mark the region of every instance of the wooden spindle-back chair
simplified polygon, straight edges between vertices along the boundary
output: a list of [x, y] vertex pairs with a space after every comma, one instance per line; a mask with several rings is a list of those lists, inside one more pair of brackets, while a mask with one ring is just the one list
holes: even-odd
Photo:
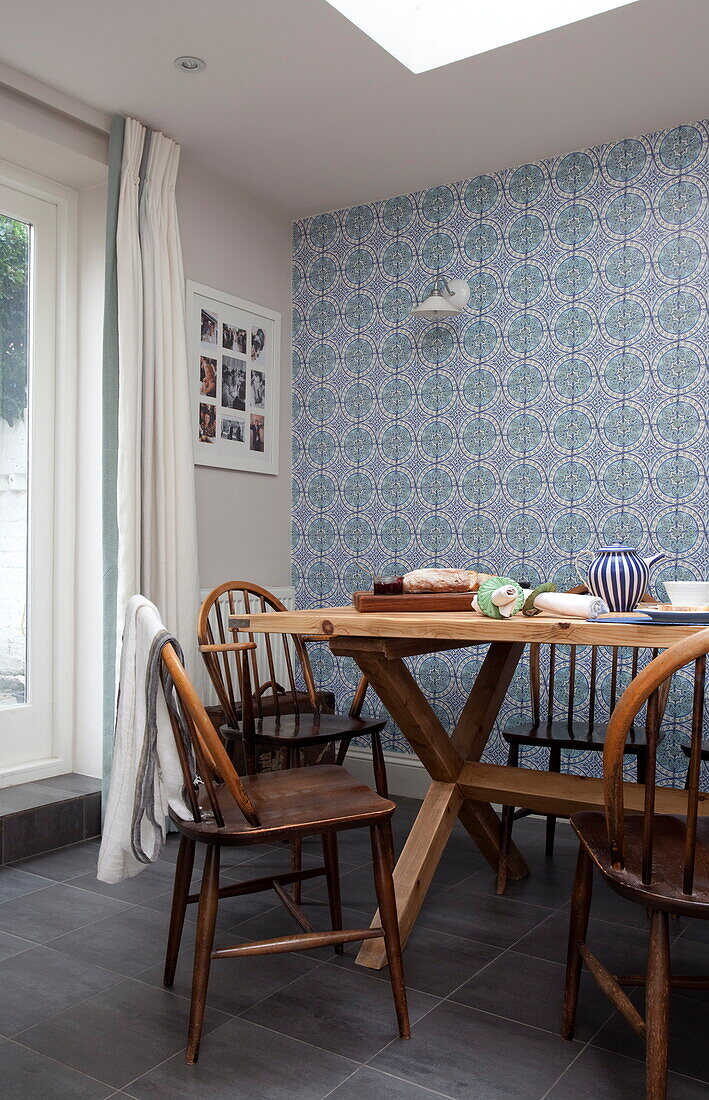
[[[579, 699], [578, 686], [578, 646], [562, 646], [533, 643], [529, 646], [530, 694], [532, 721], [508, 724], [502, 731], [502, 737], [509, 744], [507, 764], [518, 768], [520, 749], [523, 745], [548, 748], [548, 770], [557, 773], [561, 771], [562, 751], [572, 749], [603, 752], [607, 722], [598, 720], [598, 647], [591, 648], [588, 693]], [[610, 657], [609, 711], [615, 707], [618, 696], [619, 677], [629, 666], [631, 680], [637, 675], [640, 659], [637, 647], [626, 653], [620, 647], [607, 647]], [[503, 894], [506, 888], [513, 821], [529, 814], [529, 810], [505, 806], [502, 813], [502, 838], [497, 877], [497, 894]], [[625, 752], [635, 757], [638, 783], [644, 780], [646, 748], [644, 733], [632, 728]], [[568, 694], [563, 705], [559, 705], [557, 686], [559, 666], [559, 648], [568, 652]], [[556, 815], [548, 814], [546, 818], [546, 855], [553, 856]], [[548, 658], [546, 673], [546, 708], [542, 709], [542, 654], [545, 650]], [[573, 594], [586, 594], [587, 588], [580, 584], [569, 591]], [[651, 653], [651, 659], [658, 655], [655, 648]], [[643, 602], [650, 600], [646, 593]], [[586, 718], [580, 717], [586, 711]]]
[[[407, 1039], [410, 1033], [390, 857], [392, 848], [391, 819], [395, 805], [354, 780], [343, 768], [336, 765], [266, 772], [241, 779], [170, 642], [162, 648], [163, 685], [184, 779], [184, 792], [193, 817], [184, 821], [171, 810], [171, 817], [181, 834], [176, 870], [164, 978], [165, 986], [173, 985], [187, 904], [199, 903], [186, 1061], [191, 1064], [197, 1061], [205, 1009], [211, 960], [294, 951], [331, 945], [341, 954], [345, 943], [379, 937], [384, 937], [400, 1036]], [[375, 884], [381, 917], [381, 928], [343, 930], [337, 852], [337, 832], [366, 826], [371, 832]], [[214, 949], [213, 943], [219, 900], [272, 888], [301, 929], [295, 934]], [[322, 866], [222, 886], [218, 885], [221, 846], [272, 844], [313, 835], [322, 837], [324, 862]], [[332, 931], [316, 931], [284, 887], [321, 875], [326, 876]], [[254, 644], [248, 641], [231, 647], [236, 659], [241, 661], [239, 676], [243, 687], [244, 717], [248, 722], [252, 704], [249, 663]], [[194, 895], [189, 892], [197, 842], [207, 846], [200, 892]]]
[[[256, 748], [260, 745], [283, 750], [285, 767], [294, 766], [302, 762], [302, 750], [306, 747], [338, 743], [337, 763], [342, 763], [353, 738], [370, 738], [376, 789], [384, 798], [388, 794], [386, 771], [380, 736], [386, 721], [362, 719], [361, 714], [367, 688], [366, 678], [361, 678], [348, 715], [323, 713], [321, 696], [317, 692], [304, 636], [296, 634], [264, 634], [259, 636], [263, 646], [266, 679], [262, 681], [256, 650], [252, 648], [249, 657], [254, 707], [253, 728], [243, 729], [241, 706], [243, 691], [239, 671], [240, 664], [231, 653], [228, 644], [245, 638], [254, 643], [253, 633], [240, 631], [229, 623], [229, 616], [259, 612], [288, 610], [277, 597], [260, 586], [246, 582], [234, 581], [221, 584], [207, 596], [201, 608], [198, 623], [198, 636], [203, 657], [226, 719], [221, 732], [228, 744], [243, 737], [248, 773], [256, 772]], [[305, 695], [297, 689], [295, 672], [298, 665], [301, 670], [306, 689]], [[287, 682], [285, 686], [278, 682], [279, 655], [282, 655], [281, 673]]]
[[[666, 1092], [670, 999], [670, 988], [709, 988], [709, 978], [671, 975], [668, 914], [709, 920], [709, 799], [700, 790], [700, 765], [707, 653], [709, 649], [709, 628], [672, 645], [640, 672], [618, 700], [607, 729], [603, 763], [605, 812], [583, 812], [571, 815], [571, 824], [581, 841], [572, 898], [562, 1033], [569, 1040], [573, 1034], [581, 969], [584, 961], [606, 995], [646, 1043], [647, 1100], [664, 1100]], [[585, 945], [590, 908], [594, 867], [615, 892], [650, 911], [650, 933], [646, 975], [612, 975]], [[663, 693], [672, 675], [693, 662], [694, 678], [689, 774], [684, 816], [655, 814], [658, 742]], [[627, 737], [640, 709], [647, 703], [646, 731], [647, 753], [643, 814], [626, 814], [624, 804], [623, 763]], [[643, 1018], [622, 987], [646, 985], [645, 1018]]]

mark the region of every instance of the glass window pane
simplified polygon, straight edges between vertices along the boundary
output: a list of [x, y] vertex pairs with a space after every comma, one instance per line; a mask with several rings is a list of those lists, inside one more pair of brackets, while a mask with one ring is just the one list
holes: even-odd
[[28, 426], [27, 389], [29, 331], [30, 267], [30, 225], [0, 214], [0, 708], [26, 703], [27, 649], [26, 629], [28, 540]]

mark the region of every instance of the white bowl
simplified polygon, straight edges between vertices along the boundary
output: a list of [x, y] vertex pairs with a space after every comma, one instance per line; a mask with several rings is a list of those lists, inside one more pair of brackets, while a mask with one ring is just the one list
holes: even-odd
[[709, 581], [665, 581], [664, 586], [670, 601], [673, 605], [688, 606], [701, 606], [709, 604]]

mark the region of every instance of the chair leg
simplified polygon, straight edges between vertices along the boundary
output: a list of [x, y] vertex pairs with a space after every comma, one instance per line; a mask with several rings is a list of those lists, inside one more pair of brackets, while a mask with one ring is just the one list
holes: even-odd
[[653, 909], [651, 916], [651, 922], [647, 970], [646, 996], [646, 1100], [666, 1100], [670, 1007], [670, 962], [668, 913]]
[[393, 881], [387, 848], [386, 834], [383, 826], [377, 825], [371, 828], [372, 848], [375, 885], [384, 937], [389, 972], [397, 1016], [400, 1038], [410, 1039], [410, 1027], [399, 930]]
[[383, 753], [380, 734], [377, 732], [372, 734], [371, 739], [375, 787], [378, 794], [384, 798], [388, 798], [388, 781], [385, 761]]
[[636, 780], [638, 784], [645, 784], [646, 778], [647, 752], [646, 748], [643, 747], [638, 749], [636, 756]]
[[[302, 870], [302, 838], [298, 837], [291, 842], [291, 870], [295, 872]], [[291, 895], [295, 904], [300, 904], [301, 900], [302, 885], [299, 881], [292, 884]]]
[[[498, 860], [496, 891], [498, 895], [504, 894], [506, 890], [509, 860], [509, 854], [511, 846], [515, 806], [503, 806], [501, 818], [500, 843], [500, 850]], [[518, 767], [519, 759], [519, 745], [515, 742], [510, 742], [508, 750], [507, 766]]]
[[[555, 827], [556, 823], [556, 816], [549, 814], [546, 819], [546, 843], [545, 850], [547, 858], [553, 856], [554, 850]], [[556, 745], [550, 746], [549, 761], [549, 771], [555, 773], [559, 773], [561, 769], [561, 752], [560, 747]]]
[[[333, 832], [322, 834], [322, 840], [329, 905], [331, 917], [331, 926], [333, 930], [342, 930], [342, 918], [338, 852], [337, 841], [337, 834]], [[334, 952], [339, 955], [344, 955], [344, 944], [337, 944]]]
[[502, 809], [500, 835], [500, 848], [498, 860], [496, 894], [501, 895], [505, 893], [507, 884], [510, 852], [512, 839], [512, 830], [514, 818], [514, 806], [503, 805]]
[[181, 835], [176, 867], [164, 975], [164, 985], [172, 988], [178, 958], [187, 904], [187, 899], [194, 866], [195, 850], [195, 841]]
[[219, 846], [215, 844], [208, 844], [199, 900], [190, 1013], [186, 1062], [191, 1065], [197, 1062], [204, 1016], [219, 896], [219, 867], [220, 857]]
[[[291, 869], [293, 872], [302, 870], [302, 838], [296, 837], [291, 843]], [[285, 768], [300, 767], [300, 756], [297, 748], [293, 749], [288, 744], [285, 748]], [[300, 881], [292, 884], [291, 895], [294, 902], [299, 905], [301, 901], [302, 887]]]
[[585, 848], [580, 844], [572, 895], [564, 997], [561, 1027], [561, 1034], [564, 1039], [571, 1040], [573, 1035], [582, 967], [582, 959], [579, 948], [585, 941], [591, 904], [593, 867], [592, 861]]
[[343, 738], [339, 745], [335, 763], [339, 766], [342, 766], [351, 743], [351, 738]]

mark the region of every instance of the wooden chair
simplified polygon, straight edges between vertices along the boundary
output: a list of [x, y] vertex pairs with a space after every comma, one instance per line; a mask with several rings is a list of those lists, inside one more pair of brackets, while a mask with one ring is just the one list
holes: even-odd
[[[608, 998], [646, 1042], [647, 1100], [663, 1100], [666, 1094], [670, 988], [709, 988], [709, 978], [670, 975], [668, 914], [709, 920], [709, 821], [704, 813], [698, 825], [698, 808], [704, 797], [699, 791], [706, 657], [709, 650], [709, 628], [671, 646], [642, 670], [624, 692], [612, 714], [607, 731], [603, 762], [605, 812], [582, 812], [571, 815], [571, 824], [581, 841], [572, 898], [562, 1029], [563, 1038], [572, 1039], [582, 964], [586, 965]], [[615, 892], [649, 911], [650, 925], [647, 975], [612, 975], [590, 950], [585, 941], [590, 909], [594, 867]], [[656, 764], [662, 688], [673, 674], [694, 661], [694, 687], [689, 774], [685, 817], [655, 814]], [[648, 702], [646, 727], [647, 755], [643, 814], [624, 814], [623, 762], [627, 736], [640, 709]], [[622, 987], [646, 985], [644, 1020]]]
[[[563, 749], [581, 749], [602, 753], [605, 744], [606, 723], [598, 722], [596, 713], [597, 691], [598, 649], [594, 646], [591, 651], [590, 678], [586, 721], [575, 717], [586, 701], [576, 698], [577, 678], [577, 646], [563, 647], [569, 649], [569, 689], [563, 717], [559, 715], [555, 702], [555, 685], [557, 669], [557, 645], [544, 646], [548, 653], [547, 702], [545, 719], [541, 715], [542, 645], [534, 643], [529, 646], [530, 685], [532, 722], [507, 725], [501, 732], [508, 747], [507, 765], [518, 768], [520, 746], [548, 747], [548, 770], [557, 773], [561, 771], [561, 755]], [[497, 894], [503, 894], [506, 890], [509, 855], [514, 820], [528, 815], [531, 811], [504, 805], [502, 812], [500, 857], [498, 861]], [[645, 772], [646, 746], [644, 734], [631, 728], [630, 739], [625, 753], [636, 756], [637, 781], [642, 783]], [[614, 709], [617, 699], [618, 677], [622, 659], [620, 647], [609, 647], [611, 655], [610, 680], [610, 709]], [[553, 856], [556, 816], [549, 813], [546, 818], [546, 855]], [[639, 651], [633, 648], [631, 659], [631, 678], [635, 677], [638, 671]], [[570, 591], [575, 594], [583, 594], [588, 590], [583, 586], [577, 586]], [[653, 649], [652, 656], [656, 656], [658, 651]]]
[[[299, 635], [266, 634], [262, 636], [266, 655], [268, 679], [261, 684], [255, 648], [250, 654], [255, 720], [253, 730], [241, 730], [241, 699], [243, 692], [238, 670], [242, 666], [226, 648], [218, 652], [203, 649], [216, 643], [239, 642], [240, 632], [228, 624], [228, 616], [242, 611], [247, 614], [257, 611], [287, 611], [282, 602], [264, 588], [245, 582], [225, 582], [209, 593], [201, 608], [198, 623], [198, 638], [211, 680], [227, 719], [220, 732], [229, 746], [243, 736], [248, 774], [256, 772], [256, 749], [259, 744], [284, 749], [286, 768], [302, 763], [302, 750], [306, 747], [338, 743], [337, 764], [343, 763], [351, 741], [359, 736], [371, 739], [375, 786], [381, 797], [388, 797], [387, 775], [380, 735], [386, 723], [382, 720], [364, 720], [360, 717], [368, 684], [364, 676], [360, 680], [348, 715], [323, 713], [306, 648], [306, 639]], [[297, 690], [289, 640], [297, 657], [306, 687], [306, 698]], [[284, 687], [277, 681], [275, 655], [281, 652], [288, 685]], [[248, 634], [248, 640], [253, 643], [254, 635]]]
[[[173, 984], [187, 904], [198, 902], [198, 914], [186, 1062], [193, 1065], [198, 1059], [211, 961], [251, 955], [280, 953], [332, 945], [339, 954], [347, 942], [384, 937], [400, 1036], [407, 1039], [410, 1034], [394, 889], [388, 853], [391, 848], [391, 817], [395, 806], [349, 776], [341, 766], [326, 766], [266, 772], [240, 779], [170, 641], [162, 648], [163, 686], [184, 778], [185, 794], [192, 812], [191, 821], [170, 815], [182, 835], [177, 861], [164, 978], [166, 987]], [[342, 930], [337, 847], [338, 831], [367, 827], [371, 834], [375, 885], [381, 917], [381, 928]], [[272, 888], [301, 928], [296, 934], [213, 949], [213, 942], [219, 900], [260, 891]], [[219, 886], [221, 846], [272, 844], [313, 835], [322, 835], [324, 866]], [[327, 883], [332, 931], [317, 932], [283, 886], [324, 874]], [[200, 893], [189, 893], [197, 843], [207, 845]], [[248, 661], [245, 656], [241, 672], [245, 721], [252, 706]], [[242, 643], [236, 651], [238, 657], [253, 650], [253, 643]]]

